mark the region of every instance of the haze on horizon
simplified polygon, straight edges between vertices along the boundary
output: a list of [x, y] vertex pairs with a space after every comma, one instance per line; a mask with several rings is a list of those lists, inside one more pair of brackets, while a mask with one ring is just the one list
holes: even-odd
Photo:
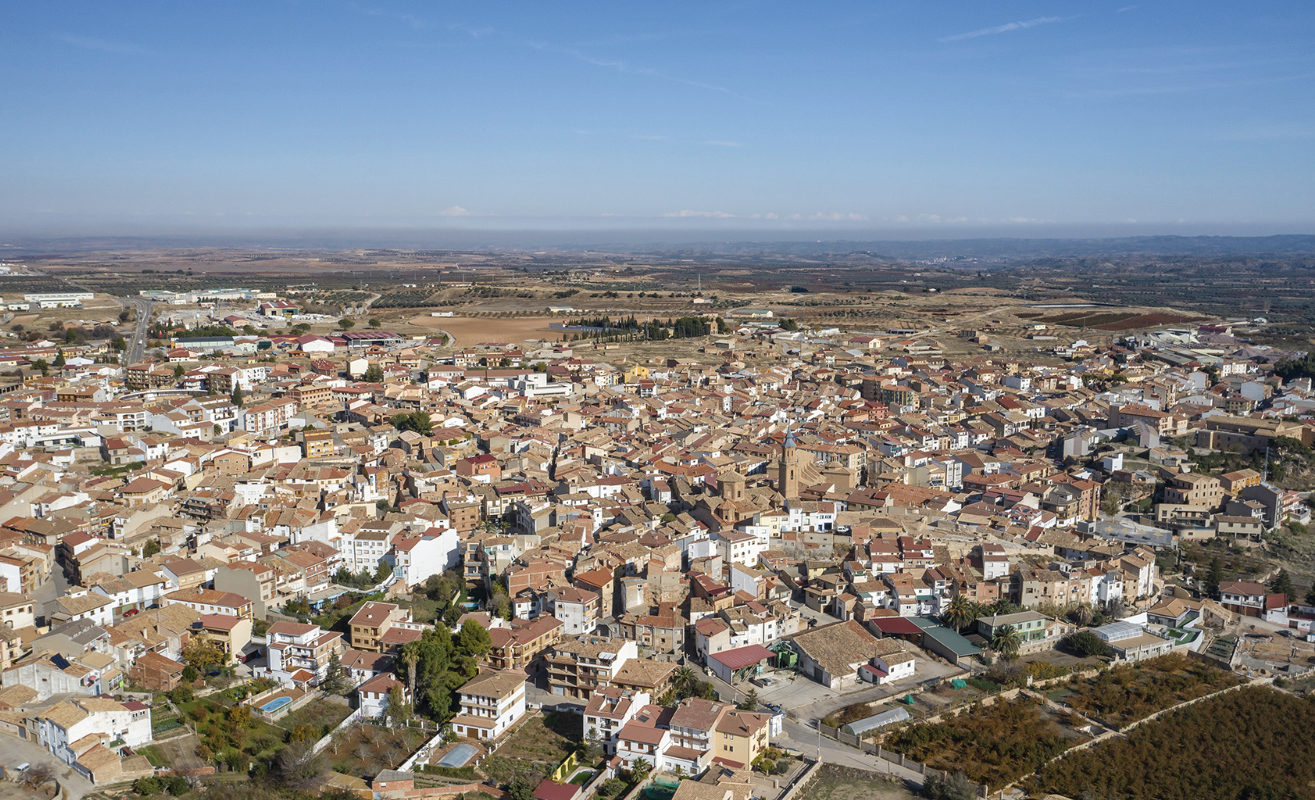
[[1315, 9], [1307, 3], [1095, 3], [1071, 6], [1032, 2], [918, 4], [743, 2], [633, 4], [315, 3], [275, 0], [240, 4], [74, 2], [9, 4], [0, 36], [0, 73], [9, 112], [0, 130], [0, 234], [146, 234], [292, 230], [605, 231], [670, 238], [709, 236], [941, 238], [951, 236], [1075, 236], [1168, 233], [1260, 234], [1315, 231], [1315, 49]]

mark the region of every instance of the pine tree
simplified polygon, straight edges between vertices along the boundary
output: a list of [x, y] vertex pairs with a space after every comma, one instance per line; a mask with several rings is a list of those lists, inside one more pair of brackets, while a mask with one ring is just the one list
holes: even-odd
[[1202, 592], [1209, 597], [1215, 599], [1219, 599], [1219, 586], [1223, 578], [1223, 568], [1220, 559], [1216, 556], [1211, 561], [1205, 578], [1201, 587]]

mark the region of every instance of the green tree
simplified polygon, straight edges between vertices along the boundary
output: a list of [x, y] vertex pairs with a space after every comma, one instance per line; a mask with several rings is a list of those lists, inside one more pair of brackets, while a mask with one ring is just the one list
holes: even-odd
[[517, 776], [511, 780], [507, 787], [506, 792], [509, 800], [534, 800], [535, 791], [536, 787], [532, 784], [525, 777]]
[[474, 621], [467, 619], [462, 625], [457, 635], [457, 650], [463, 654], [478, 659], [488, 653], [492, 646], [491, 637], [489, 633], [485, 628]]
[[511, 619], [511, 602], [506, 590], [500, 583], [495, 583], [490, 602], [489, 609], [494, 615], [504, 619]]
[[652, 765], [647, 761], [643, 759], [637, 759], [631, 762], [628, 770], [630, 783], [637, 784], [647, 779], [652, 769]]
[[64, 367], [67, 362], [64, 353], [62, 349], [57, 349], [57, 355], [53, 362], [53, 366], [60, 368]]
[[1210, 562], [1206, 575], [1201, 584], [1201, 591], [1207, 596], [1214, 599], [1219, 599], [1220, 595], [1219, 588], [1224, 576], [1222, 563], [1219, 557], [1215, 555]]
[[371, 317], [368, 321], [370, 328], [378, 330], [381, 326], [381, 321], [376, 317]]
[[235, 386], [230, 398], [233, 405], [239, 408], [243, 407], [244, 395], [240, 386]]
[[143, 546], [142, 551], [142, 558], [148, 558], [161, 552], [161, 545], [158, 538], [149, 539]]
[[176, 380], [182, 378], [186, 374], [186, 370], [182, 364], [176, 364], [173, 370], [173, 374]]
[[1081, 656], [1102, 656], [1107, 657], [1113, 654], [1112, 648], [1107, 643], [1094, 633], [1090, 631], [1082, 631], [1070, 635], [1064, 639], [1064, 645], [1070, 651]]
[[182, 656], [185, 663], [194, 667], [199, 671], [203, 671], [209, 667], [223, 663], [226, 659], [226, 655], [219, 646], [206, 639], [200, 638], [192, 638], [182, 650]]
[[978, 796], [977, 788], [963, 772], [950, 773], [931, 773], [927, 775], [922, 788], [923, 796], [932, 800], [973, 800]]
[[347, 676], [338, 653], [334, 652], [330, 657], [320, 688], [327, 693], [335, 695], [343, 695], [348, 689]]
[[377, 383], [384, 381], [384, 372], [381, 366], [377, 364], [370, 364], [364, 374], [363, 378], [366, 382]]
[[1284, 594], [1287, 598], [1291, 599], [1296, 597], [1296, 590], [1289, 575], [1285, 569], [1280, 569], [1269, 584], [1270, 591], [1277, 594]]
[[1008, 660], [1016, 658], [1021, 647], [1021, 637], [1012, 625], [1003, 625], [995, 630], [991, 640], [991, 648]]
[[354, 327], [354, 321], [348, 318], [344, 317], [338, 320], [337, 326], [340, 330], [347, 331]]
[[42, 376], [47, 376], [49, 371], [49, 365], [47, 361], [41, 357], [32, 362], [32, 367], [36, 370], [40, 372]]
[[413, 706], [406, 700], [406, 696], [401, 686], [393, 685], [388, 692], [388, 705], [386, 709], [387, 722], [391, 725], [406, 724], [413, 715]]
[[399, 430], [404, 431], [411, 430], [423, 436], [430, 436], [433, 432], [433, 426], [429, 414], [421, 409], [415, 412], [399, 414], [391, 418], [391, 423]]
[[976, 604], [967, 599], [964, 595], [955, 593], [942, 616], [944, 623], [957, 631], [961, 631], [975, 620], [979, 614]]
[[737, 704], [737, 708], [741, 710], [752, 711], [756, 710], [759, 704], [759, 698], [756, 689], [750, 689], [743, 699]]

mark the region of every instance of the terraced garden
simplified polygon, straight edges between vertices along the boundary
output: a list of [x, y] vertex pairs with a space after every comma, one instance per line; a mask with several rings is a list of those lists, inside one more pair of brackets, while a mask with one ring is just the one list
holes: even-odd
[[1204, 696], [1240, 683], [1242, 678], [1202, 660], [1181, 654], [1171, 654], [1136, 664], [1116, 667], [1089, 678], [1076, 680], [1067, 687], [1071, 692], [1061, 701], [1078, 712], [1118, 729], [1182, 702]]

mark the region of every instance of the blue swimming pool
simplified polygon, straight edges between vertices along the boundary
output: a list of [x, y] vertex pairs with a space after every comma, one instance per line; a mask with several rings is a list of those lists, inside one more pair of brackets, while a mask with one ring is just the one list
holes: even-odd
[[469, 761], [479, 750], [473, 745], [463, 743], [455, 746], [449, 752], [445, 754], [435, 763], [439, 766], [443, 767], [458, 768], [466, 765]]
[[267, 714], [271, 713], [291, 703], [293, 698], [286, 696], [279, 696], [267, 702], [261, 706], [261, 710]]

